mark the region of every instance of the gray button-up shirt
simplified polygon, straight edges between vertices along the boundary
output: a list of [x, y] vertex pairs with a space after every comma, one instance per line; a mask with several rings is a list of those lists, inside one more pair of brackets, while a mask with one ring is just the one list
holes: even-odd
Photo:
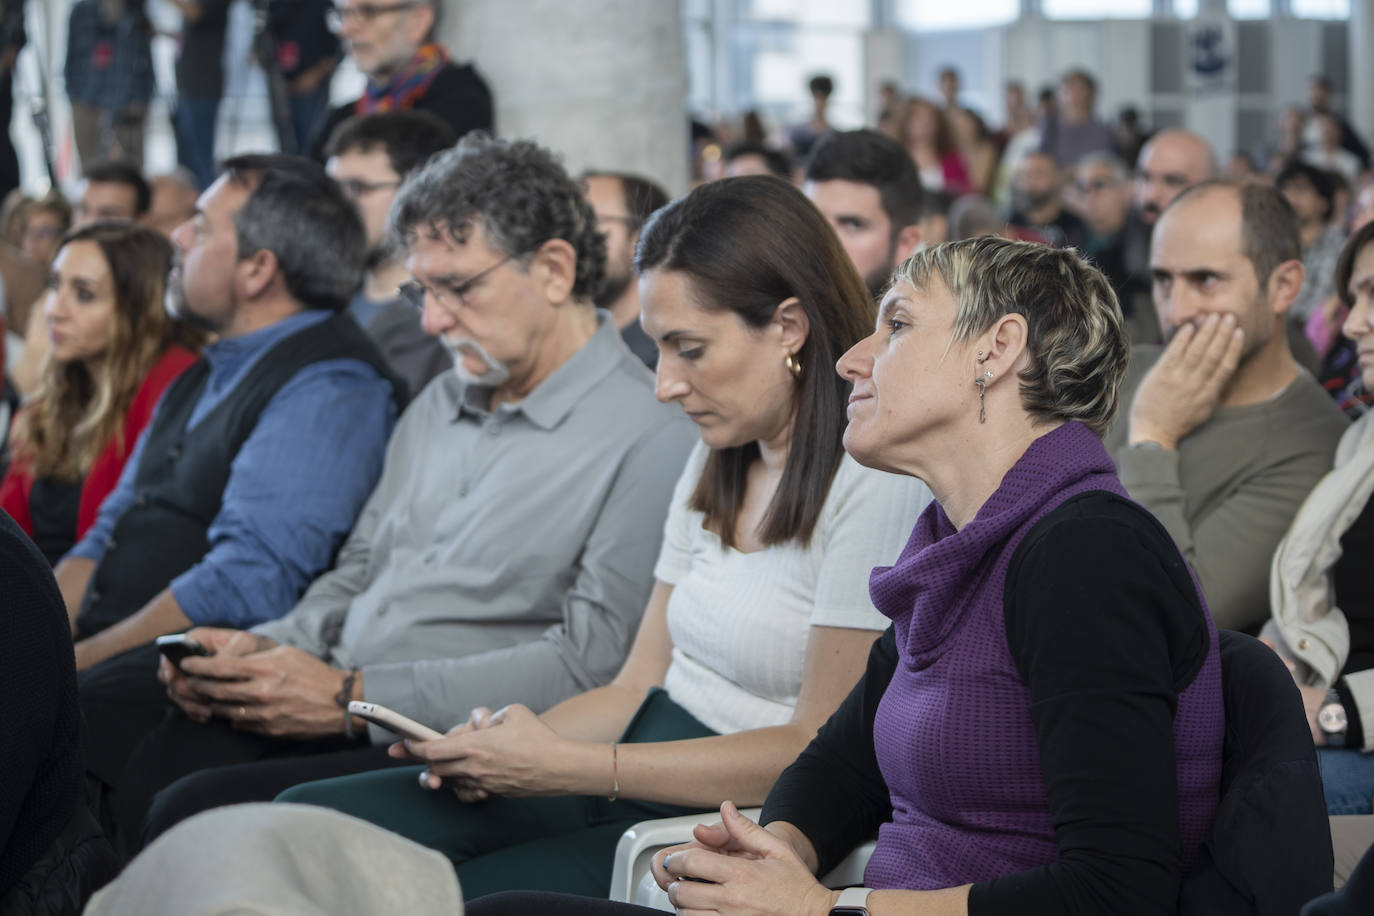
[[472, 706], [522, 702], [538, 711], [612, 678], [626, 655], [650, 592], [669, 500], [696, 431], [676, 407], [655, 401], [652, 376], [622, 342], [610, 315], [598, 313], [599, 329], [588, 343], [522, 401], [487, 411], [489, 390], [463, 385], [451, 371], [432, 382], [402, 416], [390, 442], [383, 474], [331, 571], [315, 581], [291, 613], [254, 631], [311, 653], [339, 667], [362, 667], [365, 697], [442, 730], [465, 718]]

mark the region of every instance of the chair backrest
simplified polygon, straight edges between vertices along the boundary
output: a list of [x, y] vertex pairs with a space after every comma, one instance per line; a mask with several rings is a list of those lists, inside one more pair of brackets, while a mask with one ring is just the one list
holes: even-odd
[[1185, 878], [1180, 901], [1181, 914], [1223, 913], [1264, 916], [1296, 913], [1305, 902], [1332, 888], [1333, 854], [1321, 778], [1301, 696], [1287, 668], [1273, 651], [1256, 639], [1237, 632], [1219, 631], [1226, 725], [1220, 802], [1198, 866]]

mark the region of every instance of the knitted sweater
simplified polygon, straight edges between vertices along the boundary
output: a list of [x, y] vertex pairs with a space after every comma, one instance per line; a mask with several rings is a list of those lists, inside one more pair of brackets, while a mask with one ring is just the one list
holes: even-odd
[[[1053, 863], [1059, 855], [1040, 767], [1041, 751], [1033, 718], [1037, 694], [1008, 650], [1004, 586], [1015, 549], [1039, 519], [1075, 495], [1101, 490], [1125, 497], [1103, 443], [1084, 426], [1070, 422], [1034, 442], [967, 526], [957, 532], [937, 503], [926, 508], [896, 565], [875, 570], [869, 586], [876, 607], [893, 620], [899, 652], [898, 667], [877, 711], [873, 735], [877, 758], [891, 795], [894, 819], [883, 826], [865, 876], [868, 887], [930, 889], [983, 881]], [[1202, 666], [1178, 697], [1174, 720], [1181, 864], [1185, 870], [1194, 861], [1213, 814], [1219, 793], [1223, 713], [1215, 626], [1207, 618], [1209, 648]], [[1143, 612], [1124, 599], [1103, 611]], [[1081, 688], [1092, 690], [1089, 674]]]

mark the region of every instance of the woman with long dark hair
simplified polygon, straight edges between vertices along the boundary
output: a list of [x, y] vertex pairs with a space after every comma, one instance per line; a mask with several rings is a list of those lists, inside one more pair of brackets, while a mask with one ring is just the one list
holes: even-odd
[[51, 349], [42, 368], [38, 386], [16, 418], [11, 432], [12, 464], [0, 485], [0, 503], [54, 564], [93, 524], [101, 503], [114, 486], [162, 391], [197, 358], [204, 334], [166, 314], [163, 291], [173, 255], [169, 242], [155, 231], [134, 224], [108, 222], [88, 225], [65, 236], [53, 261], [42, 306]]
[[450, 856], [468, 898], [517, 886], [604, 895], [619, 834], [638, 820], [716, 807], [727, 796], [755, 804], [841, 701], [882, 624], [866, 595], [872, 563], [896, 556], [907, 528], [930, 496], [922, 484], [863, 469], [844, 454], [841, 438], [849, 383], [833, 374], [833, 362], [871, 329], [875, 308], [828, 222], [798, 190], [777, 178], [747, 176], [704, 186], [657, 212], [643, 228], [636, 259], [645, 329], [659, 345], [657, 397], [678, 403], [700, 428], [702, 442], [689, 458], [671, 504], [653, 592], [629, 657], [613, 683], [578, 695], [537, 716], [522, 706], [477, 711], [440, 741], [398, 743], [391, 751], [429, 764], [308, 784], [284, 793], [280, 800], [328, 805], [400, 832]]

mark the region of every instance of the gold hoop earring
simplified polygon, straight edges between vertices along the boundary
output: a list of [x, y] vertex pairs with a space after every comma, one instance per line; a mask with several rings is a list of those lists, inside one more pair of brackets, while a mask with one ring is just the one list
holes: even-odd
[[799, 378], [802, 371], [802, 364], [792, 354], [788, 354], [785, 358], [784, 363], [785, 366], [794, 379]]

